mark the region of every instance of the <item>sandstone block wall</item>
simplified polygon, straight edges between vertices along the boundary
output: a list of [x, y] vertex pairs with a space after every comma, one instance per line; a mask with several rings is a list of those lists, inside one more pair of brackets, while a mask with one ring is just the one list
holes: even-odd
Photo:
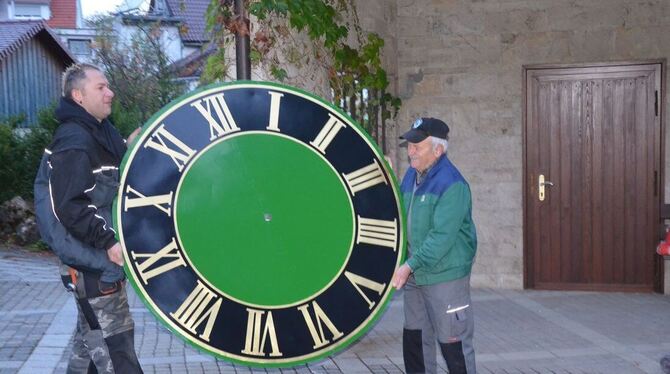
[[[474, 214], [479, 236], [479, 251], [472, 278], [473, 285], [506, 288], [523, 288], [522, 161], [522, 66], [530, 64], [604, 62], [658, 59], [670, 57], [670, 0], [655, 0], [396, 0], [396, 57], [387, 62], [397, 73], [397, 93], [403, 100], [403, 106], [397, 122], [401, 132], [417, 116], [435, 116], [443, 119], [451, 126], [450, 157], [470, 182], [474, 199]], [[405, 150], [398, 150], [399, 172], [403, 172], [407, 167]], [[376, 24], [382, 29], [392, 33], [387, 26]], [[666, 196], [670, 196], [670, 188], [666, 182]], [[669, 163], [666, 156], [666, 181]]]
[[[361, 27], [364, 31], [376, 33], [383, 38], [385, 43], [382, 52], [382, 63], [387, 73], [390, 83], [389, 88], [389, 92], [397, 96], [398, 95], [397, 84], [398, 79], [397, 60], [398, 53], [397, 48], [397, 8], [394, 0], [358, 0], [356, 4]], [[389, 120], [387, 123], [387, 141], [388, 147], [387, 154], [396, 172], [399, 172], [399, 157], [396, 139], [398, 138], [396, 120]]]

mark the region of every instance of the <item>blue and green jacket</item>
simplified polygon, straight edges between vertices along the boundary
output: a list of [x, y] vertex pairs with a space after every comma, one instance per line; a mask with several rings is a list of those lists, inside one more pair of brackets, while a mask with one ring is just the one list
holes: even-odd
[[476, 253], [477, 243], [475, 226], [472, 217], [471, 191], [468, 184], [458, 170], [445, 155], [442, 155], [428, 171], [422, 182], [414, 189], [417, 172], [413, 167], [408, 170], [401, 184], [401, 190], [407, 215], [410, 258], [406, 261], [414, 272], [416, 283], [420, 285], [427, 285], [459, 279], [470, 274]]

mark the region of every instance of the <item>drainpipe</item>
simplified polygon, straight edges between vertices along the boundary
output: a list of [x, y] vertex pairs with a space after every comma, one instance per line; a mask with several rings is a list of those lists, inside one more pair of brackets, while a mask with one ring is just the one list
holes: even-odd
[[250, 31], [249, 28], [250, 24], [244, 6], [244, 0], [235, 0], [235, 14], [237, 19], [244, 23], [245, 27], [238, 27], [235, 35], [236, 45], [236, 58], [237, 80], [251, 80], [250, 48], [250, 39], [249, 35]]

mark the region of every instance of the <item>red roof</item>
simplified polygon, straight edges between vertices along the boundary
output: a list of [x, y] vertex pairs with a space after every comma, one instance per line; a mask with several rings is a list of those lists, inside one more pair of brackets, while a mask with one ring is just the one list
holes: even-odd
[[77, 0], [51, 0], [51, 19], [47, 21], [48, 25], [53, 28], [68, 28], [73, 29], [77, 27], [76, 23], [77, 17]]

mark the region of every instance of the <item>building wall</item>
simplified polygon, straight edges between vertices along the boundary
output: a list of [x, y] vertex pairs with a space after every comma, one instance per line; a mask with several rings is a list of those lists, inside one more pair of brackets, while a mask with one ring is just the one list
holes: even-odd
[[[382, 51], [382, 64], [387, 73], [390, 83], [388, 88], [390, 93], [397, 96], [398, 92], [397, 85], [398, 80], [397, 47], [397, 8], [394, 1], [384, 0], [359, 0], [357, 3], [357, 11], [360, 22], [361, 28], [378, 34], [384, 41], [384, 47]], [[397, 122], [394, 119], [387, 121], [387, 155], [396, 172], [399, 172], [400, 159], [400, 155], [396, 146], [397, 142], [398, 134]]]
[[51, 0], [50, 8], [51, 10], [51, 16], [47, 22], [50, 27], [55, 28], [60, 28], [73, 29], [78, 27], [77, 17], [78, 13], [77, 0]]
[[522, 175], [522, 66], [527, 64], [601, 62], [666, 58], [670, 56], [670, 1], [664, 0], [457, 0], [429, 1], [397, 0], [398, 78], [398, 91], [404, 102], [398, 122], [407, 126], [416, 116], [427, 115], [444, 119], [451, 126], [449, 155], [470, 182], [474, 199], [474, 217], [478, 228], [479, 248], [472, 278], [473, 285], [509, 288], [523, 288]]
[[[74, 55], [79, 63], [92, 63], [93, 55], [93, 45], [96, 35], [96, 30], [92, 28], [86, 28], [68, 29], [60, 28], [54, 30], [59, 37], [62, 45], [68, 49], [70, 53]], [[72, 44], [75, 43], [81, 43], [88, 43], [88, 49], [78, 48]]]
[[[180, 36], [178, 26], [163, 24], [161, 27], [161, 32], [160, 41], [169, 60], [173, 62], [187, 56]], [[130, 45], [133, 37], [136, 35], [142, 35], [137, 25], [125, 24], [117, 17], [115, 21], [114, 28], [118, 35], [121, 43], [125, 43], [126, 45]], [[139, 25], [147, 31], [153, 27], [153, 23], [150, 22]]]
[[0, 20], [4, 20], [8, 18], [9, 14], [8, 13], [8, 5], [9, 1], [7, 0], [0, 0]]
[[23, 114], [27, 115], [24, 124], [29, 125], [36, 122], [38, 111], [56, 101], [61, 96], [61, 75], [65, 68], [64, 64], [56, 58], [35, 36], [16, 51], [0, 62], [0, 115], [9, 116]]

